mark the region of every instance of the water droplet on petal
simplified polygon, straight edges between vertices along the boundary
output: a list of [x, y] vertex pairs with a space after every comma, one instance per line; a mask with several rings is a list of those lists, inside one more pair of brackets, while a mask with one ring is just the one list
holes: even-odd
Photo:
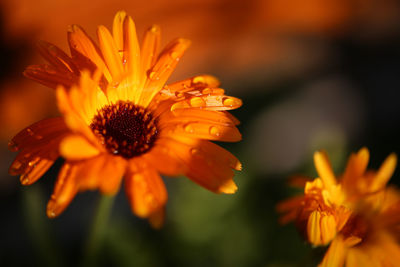
[[180, 98], [184, 97], [184, 93], [180, 92], [175, 92], [175, 96], [178, 98]]
[[14, 152], [18, 150], [19, 149], [17, 145], [14, 141], [10, 140], [12, 141], [9, 141], [8, 146], [9, 150], [13, 151]]
[[22, 165], [23, 164], [19, 161], [17, 160], [13, 162], [11, 167], [12, 167], [13, 170], [15, 170], [19, 169]]
[[202, 90], [202, 94], [207, 95], [207, 94], [211, 94], [212, 92], [213, 91], [209, 88], [206, 88]]
[[212, 135], [217, 136], [217, 137], [221, 135], [219, 134], [221, 134], [219, 129], [217, 129], [219, 128], [215, 126], [211, 126], [209, 129], [209, 133]]
[[190, 105], [193, 107], [202, 107], [206, 106], [206, 102], [200, 97], [194, 97], [190, 99]]
[[34, 132], [29, 128], [26, 130], [29, 135], [32, 136], [34, 135]]
[[56, 217], [56, 215], [54, 211], [49, 211], [48, 213], [48, 217], [52, 218]]
[[196, 148], [191, 148], [190, 151], [191, 154], [194, 155], [199, 155], [199, 150]]
[[158, 77], [156, 72], [155, 71], [151, 71], [153, 72], [150, 72], [148, 76], [150, 78], [148, 79], [155, 80], [159, 80], [159, 77]]
[[170, 54], [171, 58], [175, 60], [179, 60], [178, 56], [179, 56], [178, 52], [174, 51], [173, 50]]
[[203, 76], [198, 76], [194, 77], [192, 81], [194, 84], [199, 83], [205, 83], [205, 80]]
[[227, 97], [223, 99], [223, 105], [227, 107], [231, 107], [234, 106], [236, 101], [233, 101], [235, 100]]
[[25, 175], [21, 175], [20, 180], [21, 184], [25, 185], [29, 183], [29, 180]]
[[185, 126], [184, 130], [189, 133], [194, 133], [195, 131], [194, 127], [190, 124], [189, 124]]

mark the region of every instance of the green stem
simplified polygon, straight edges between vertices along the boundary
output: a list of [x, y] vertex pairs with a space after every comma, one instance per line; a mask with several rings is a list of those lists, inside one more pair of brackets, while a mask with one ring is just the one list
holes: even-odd
[[114, 201], [115, 196], [110, 196], [102, 195], [99, 200], [98, 206], [92, 222], [90, 230], [85, 249], [85, 253], [82, 266], [96, 266], [96, 260], [100, 249], [103, 243], [104, 239], [109, 216], [111, 212], [112, 205]]

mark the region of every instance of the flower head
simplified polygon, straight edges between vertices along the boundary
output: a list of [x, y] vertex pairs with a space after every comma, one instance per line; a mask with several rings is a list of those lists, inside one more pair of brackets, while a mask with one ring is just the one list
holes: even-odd
[[366, 148], [362, 148], [358, 153], [352, 154], [349, 159], [344, 173], [337, 178], [334, 174], [327, 155], [321, 151], [314, 153], [314, 161], [319, 177], [312, 180], [304, 180], [304, 195], [299, 196], [286, 200], [278, 205], [278, 210], [285, 214], [281, 219], [283, 223], [295, 220], [299, 230], [311, 244], [316, 246], [329, 244], [341, 231], [345, 231], [353, 221], [355, 211], [360, 209], [361, 201], [366, 202], [367, 200], [370, 205], [379, 205], [382, 201], [381, 196], [381, 192], [385, 190], [386, 185], [393, 173], [396, 165], [397, 158], [395, 154], [391, 154], [384, 162], [381, 166], [378, 171], [367, 170], [369, 158], [369, 152]]
[[167, 200], [167, 193], [160, 174], [173, 175], [183, 174], [195, 182], [216, 193], [234, 193], [237, 188], [233, 180], [234, 170], [241, 170], [241, 164], [232, 154], [208, 140], [233, 142], [241, 140], [241, 136], [236, 126], [240, 122], [226, 111], [242, 106], [239, 99], [225, 95], [216, 78], [205, 74], [168, 85], [164, 85], [191, 42], [181, 38], [173, 41], [160, 53], [160, 28], [154, 25], [146, 32], [141, 47], [139, 45], [133, 20], [122, 11], [115, 16], [112, 33], [102, 25], [97, 30], [99, 46], [77, 25], [70, 26], [68, 34], [71, 57], [52, 44], [41, 42], [39, 46], [42, 54], [49, 64], [28, 67], [24, 74], [29, 78], [56, 89], [57, 102], [62, 117], [47, 119], [34, 124], [17, 134], [10, 143], [9, 149], [20, 152], [10, 168], [10, 174], [21, 175], [22, 185], [32, 184], [42, 176], [60, 155], [66, 160], [58, 176], [53, 194], [47, 206], [48, 217], [55, 217], [65, 209], [79, 191], [98, 189], [105, 194], [115, 194], [118, 190], [123, 177], [127, 194], [133, 211], [138, 217], [147, 218], [156, 226], [162, 224], [164, 207]]
[[357, 201], [357, 206], [340, 233], [333, 239], [320, 265], [325, 266], [339, 267], [344, 265], [349, 267], [358, 266], [397, 266], [400, 261], [400, 191], [390, 187], [385, 190], [375, 193], [371, 196]]

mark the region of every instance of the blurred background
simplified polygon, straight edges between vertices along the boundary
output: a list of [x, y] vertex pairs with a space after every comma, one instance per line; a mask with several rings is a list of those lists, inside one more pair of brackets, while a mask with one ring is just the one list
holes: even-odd
[[[104, 242], [100, 243], [97, 266], [313, 266], [319, 261], [324, 249], [312, 250], [298, 235], [293, 225], [282, 226], [278, 225], [275, 204], [297, 192], [287, 186], [287, 178], [295, 173], [315, 177], [312, 155], [316, 149], [327, 149], [337, 174], [342, 173], [348, 154], [366, 145], [371, 151], [371, 167], [376, 169], [391, 152], [400, 153], [400, 104], [400, 2], [395, 0], [198, 0], [98, 1], [70, 0], [1, 0], [0, 5], [0, 206], [2, 213], [0, 224], [0, 266], [75, 266], [81, 263], [86, 241], [99, 196], [98, 192], [86, 192], [78, 195], [66, 211], [58, 218], [51, 220], [45, 216], [45, 210], [61, 161], [56, 164], [38, 183], [28, 187], [21, 186], [18, 177], [10, 177], [6, 171], [16, 154], [7, 150], [7, 142], [20, 130], [40, 119], [57, 115], [54, 99], [54, 91], [24, 78], [21, 73], [27, 65], [43, 62], [35, 48], [35, 42], [43, 38], [67, 51], [66, 32], [68, 24], [80, 24], [94, 38], [97, 25], [110, 27], [115, 13], [122, 9], [134, 18], [139, 36], [152, 24], [161, 25], [163, 46], [174, 37], [184, 37], [192, 40], [192, 45], [180, 62], [169, 82], [204, 73], [217, 76], [228, 94], [242, 98], [244, 106], [233, 112], [241, 121], [242, 142], [221, 145], [234, 153], [243, 163], [243, 170], [234, 177], [240, 189], [233, 195], [216, 195], [183, 178], [165, 178], [169, 194], [166, 224], [161, 230], [153, 230], [147, 222], [132, 215], [123, 190], [117, 195], [104, 235]], [[400, 173], [397, 169], [390, 183], [398, 185]]]

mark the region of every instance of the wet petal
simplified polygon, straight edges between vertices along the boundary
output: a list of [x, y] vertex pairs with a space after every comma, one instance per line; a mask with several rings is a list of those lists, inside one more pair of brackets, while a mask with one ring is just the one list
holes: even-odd
[[227, 160], [225, 164], [221, 164], [221, 161], [210, 155], [207, 151], [202, 149], [202, 144], [200, 140], [194, 140], [192, 144], [183, 143], [188, 140], [182, 137], [180, 141], [173, 139], [169, 139], [169, 146], [175, 155], [180, 158], [183, 163], [185, 164], [187, 169], [185, 175], [192, 180], [211, 191], [218, 193], [224, 193], [231, 194], [236, 192], [237, 187], [233, 180], [234, 173]]
[[102, 193], [112, 195], [117, 193], [120, 187], [121, 182], [126, 169], [126, 160], [120, 157], [116, 156], [107, 156], [105, 161], [105, 165], [103, 166], [102, 173], [100, 174], [103, 178], [100, 182], [100, 186], [99, 188]]
[[141, 168], [136, 172], [131, 172], [126, 175], [125, 180], [125, 188], [127, 196], [131, 205], [132, 211], [138, 216], [142, 218], [146, 218], [157, 212], [165, 206], [167, 199], [167, 192], [164, 183], [158, 173], [152, 168]]
[[[111, 75], [104, 62], [101, 55], [100, 50], [97, 46], [80, 26], [76, 25], [72, 25], [68, 32], [68, 38], [69, 44], [73, 58], [79, 62], [80, 62], [83, 67], [92, 65], [90, 62], [85, 62], [87, 58], [100, 70], [104, 73], [105, 78], [110, 82], [112, 80]], [[93, 71], [90, 67], [89, 70]]]
[[116, 81], [120, 81], [123, 75], [123, 69], [122, 62], [121, 58], [119, 54], [113, 38], [107, 28], [103, 26], [99, 26], [97, 32], [98, 37], [101, 51], [104, 58], [107, 66], [112, 76], [114, 82]]
[[89, 143], [87, 139], [80, 135], [69, 135], [62, 140], [60, 144], [60, 152], [61, 156], [67, 159], [72, 160], [79, 160], [89, 158], [96, 156], [100, 153], [99, 149], [95, 146]]
[[175, 68], [178, 62], [190, 44], [190, 41], [185, 39], [180, 38], [170, 43], [164, 50], [160, 55], [155, 64], [149, 72], [148, 76], [149, 75], [139, 100], [137, 103], [145, 107], [147, 107], [152, 100], [155, 95], [160, 91]]
[[58, 70], [54, 67], [47, 65], [32, 65], [27, 67], [23, 73], [25, 77], [26, 77], [44, 85], [51, 88], [56, 89], [59, 84], [67, 88], [71, 87], [73, 85], [78, 83], [79, 79], [77, 75], [70, 72], [66, 72]]
[[50, 218], [54, 218], [62, 213], [65, 209], [70, 203], [75, 196], [77, 194], [78, 190], [76, 186], [77, 172], [78, 166], [70, 163], [65, 163], [61, 169], [58, 176], [53, 193], [47, 205], [47, 216]]
[[74, 61], [64, 52], [53, 44], [43, 41], [39, 41], [38, 43], [38, 47], [39, 51], [43, 57], [44, 58], [53, 66], [57, 69], [63, 72], [70, 72], [76, 74], [74, 75], [79, 75], [79, 70], [75, 65]]

